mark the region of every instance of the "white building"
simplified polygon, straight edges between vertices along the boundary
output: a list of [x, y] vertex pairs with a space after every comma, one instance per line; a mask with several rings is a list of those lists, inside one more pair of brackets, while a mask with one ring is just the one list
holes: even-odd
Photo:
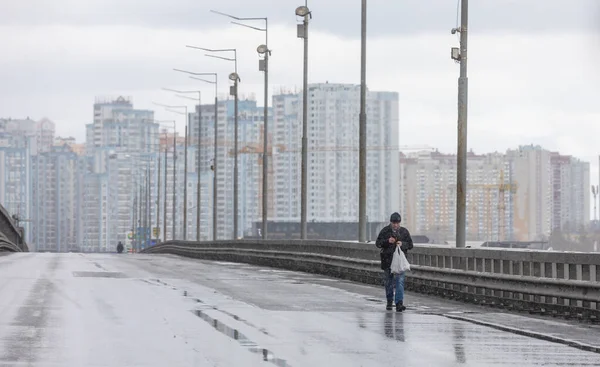
[[16, 215], [24, 221], [19, 224], [24, 227], [26, 242], [30, 239], [32, 234], [31, 215], [37, 204], [32, 198], [33, 182], [32, 178], [32, 158], [40, 152], [48, 152], [52, 144], [54, 133], [54, 123], [46, 119], [37, 122], [29, 118], [23, 119], [10, 119], [0, 119], [0, 202], [11, 215]]
[[581, 226], [586, 226], [590, 219], [590, 190], [587, 189], [590, 187], [590, 168], [588, 162], [583, 162], [573, 157], [560, 155], [559, 153], [552, 153], [551, 157], [552, 171], [552, 185], [553, 189], [552, 202], [552, 230], [560, 230], [569, 233], [574, 233], [578, 232]]
[[[457, 161], [455, 155], [448, 155], [435, 152], [422, 151], [400, 156], [400, 163], [402, 178], [401, 190], [404, 216], [403, 223], [412, 233], [426, 235], [437, 244], [454, 240], [456, 229], [456, 172]], [[483, 155], [469, 153], [467, 160], [467, 188], [466, 235], [468, 240], [477, 241], [494, 241], [511, 239], [513, 235], [511, 203], [514, 194], [508, 186], [502, 186], [510, 183], [511, 168], [504, 155], [496, 153]]]
[[522, 146], [517, 149], [507, 151], [508, 158], [511, 162], [514, 171], [512, 179], [518, 187], [513, 205], [515, 240], [539, 240], [550, 235], [552, 227], [552, 210], [553, 200], [551, 152], [537, 146]]
[[[263, 107], [258, 107], [255, 100], [238, 100], [238, 230], [237, 237], [241, 237], [251, 231], [253, 223], [262, 219], [262, 156], [264, 113]], [[228, 239], [233, 238], [233, 184], [234, 162], [234, 100], [218, 101], [218, 123], [217, 190], [217, 239]], [[215, 177], [211, 167], [214, 161], [214, 104], [201, 105], [202, 126], [200, 137], [201, 150], [200, 159], [203, 181], [202, 198], [209, 197], [210, 201], [202, 209], [202, 217], [209, 219], [210, 230], [203, 233], [212, 233], [212, 212], [214, 203], [212, 191], [206, 190], [209, 181]], [[190, 117], [192, 144], [196, 144], [198, 133], [198, 109]], [[269, 108], [269, 121], [272, 121], [272, 114]]]
[[[84, 177], [83, 210], [84, 217], [82, 251], [114, 251], [118, 241], [126, 242], [128, 233], [136, 229], [133, 207], [136, 189], [145, 182], [146, 172], [150, 171], [151, 187], [156, 187], [157, 177], [159, 142], [158, 137], [158, 124], [154, 122], [153, 112], [148, 110], [136, 110], [128, 98], [120, 97], [116, 99], [97, 100], [94, 106], [94, 122], [86, 126], [87, 130], [86, 151], [88, 171]], [[154, 212], [156, 203], [156, 191], [152, 190], [149, 212]]]
[[33, 179], [31, 223], [32, 227], [32, 234], [28, 241], [30, 248], [39, 251], [51, 251], [55, 252], [78, 251], [82, 238], [82, 218], [81, 211], [82, 187], [80, 178], [82, 177], [81, 158], [67, 145], [53, 147], [49, 152], [41, 153], [33, 157], [32, 163]]
[[[322, 83], [309, 85], [308, 99], [308, 221], [347, 221], [354, 222], [358, 220], [358, 180], [359, 107], [360, 85]], [[399, 145], [398, 110], [398, 94], [390, 92], [367, 92], [367, 213], [369, 221], [388, 221], [390, 213], [400, 210], [398, 151]], [[302, 93], [277, 95], [273, 97], [274, 114], [273, 139], [274, 153], [273, 157], [274, 185], [274, 220], [285, 221], [300, 221], [301, 181], [302, 96]]]
[[[501, 241], [505, 240], [532, 241], [548, 239], [553, 230], [574, 231], [589, 223], [589, 163], [548, 151], [538, 146], [522, 146], [505, 154], [496, 153], [481, 155], [469, 153], [467, 160], [467, 184], [466, 229], [467, 240], [478, 241]], [[436, 242], [454, 240], [456, 231], [456, 155], [447, 155], [436, 152], [419, 152], [400, 157], [400, 164], [402, 175], [401, 191], [405, 225], [414, 233], [426, 235]]]

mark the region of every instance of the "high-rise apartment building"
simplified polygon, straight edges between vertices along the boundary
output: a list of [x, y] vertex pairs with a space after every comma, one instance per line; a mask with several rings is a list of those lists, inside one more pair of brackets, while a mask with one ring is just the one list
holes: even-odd
[[[151, 187], [156, 187], [157, 177], [159, 142], [158, 134], [159, 126], [154, 120], [153, 111], [134, 109], [130, 100], [123, 97], [115, 99], [98, 99], [94, 105], [94, 122], [87, 125], [86, 153], [87, 159], [86, 163], [87, 171], [84, 177], [83, 208], [84, 219], [82, 249], [86, 251], [113, 251], [118, 241], [125, 241], [129, 232], [135, 229], [133, 207], [136, 189], [145, 184], [146, 177], [150, 177]], [[156, 206], [156, 190], [149, 203], [151, 213]]]
[[[264, 108], [258, 107], [255, 100], [239, 100], [238, 105], [238, 168], [239, 176], [238, 195], [238, 229], [237, 238], [249, 233], [255, 221], [261, 220], [262, 212], [262, 161], [263, 139]], [[233, 184], [234, 162], [234, 100], [224, 100], [218, 102], [217, 131], [218, 135], [217, 176], [217, 239], [228, 239], [233, 238]], [[214, 172], [211, 168], [214, 161], [214, 104], [200, 106], [200, 113], [202, 117], [202, 124], [200, 136], [201, 149], [200, 156], [200, 163], [203, 182], [207, 182], [213, 179]], [[202, 218], [209, 218], [209, 224], [212, 228], [212, 209], [214, 204], [212, 191], [207, 191], [203, 183], [202, 193], [202, 202], [207, 195], [210, 199], [210, 204], [202, 208]], [[196, 144], [198, 133], [198, 107], [196, 112], [190, 115], [191, 144]], [[269, 168], [272, 167], [271, 153], [269, 150]], [[272, 114], [269, 108], [269, 121], [272, 122]]]
[[552, 218], [551, 229], [564, 231], [568, 233], [574, 233], [578, 231], [582, 225], [586, 226], [590, 219], [590, 183], [590, 168], [588, 162], [583, 162], [573, 157], [560, 155], [559, 153], [552, 153], [551, 157], [552, 173], [551, 178], [553, 194], [552, 195]]
[[[402, 210], [404, 214], [404, 224], [414, 233], [427, 235], [436, 242], [453, 241], [456, 224], [456, 156], [432, 152], [423, 151], [401, 156], [400, 161], [402, 176], [402, 182], [400, 190], [402, 194]], [[467, 193], [466, 234], [468, 240], [504, 240], [512, 237], [512, 218], [509, 206], [513, 195], [510, 190], [501, 191], [502, 185], [509, 182], [510, 174], [510, 165], [502, 154], [477, 155], [470, 153], [467, 160]]]
[[515, 240], [538, 240], [548, 236], [551, 232], [552, 226], [552, 197], [553, 193], [552, 182], [552, 173], [551, 152], [537, 146], [522, 146], [517, 149], [507, 151], [508, 159], [512, 162], [513, 172], [512, 179], [518, 186], [513, 205]]
[[[336, 222], [354, 222], [358, 220], [359, 122], [360, 85], [320, 83], [308, 85], [308, 203], [307, 216], [309, 221]], [[398, 160], [399, 155], [398, 94], [391, 92], [367, 92], [367, 215], [369, 221], [387, 221], [391, 212], [399, 210], [400, 197], [398, 188], [400, 183]], [[300, 220], [301, 180], [302, 94], [279, 94], [273, 97], [274, 117], [273, 131], [274, 219], [282, 221], [296, 221]]]
[[[497, 241], [510, 240], [527, 241], [546, 240], [555, 229], [573, 231], [589, 223], [589, 164], [570, 157], [550, 152], [538, 146], [522, 146], [503, 154], [497, 153], [481, 155], [470, 153], [467, 160], [467, 185], [466, 230], [467, 240], [478, 241]], [[441, 154], [437, 152], [419, 152], [401, 156], [400, 163], [402, 178], [401, 190], [402, 196], [402, 206], [405, 216], [404, 223], [416, 233], [427, 235], [435, 241], [453, 241], [455, 237], [456, 197], [456, 156]]]
[[32, 178], [32, 158], [38, 154], [49, 151], [54, 137], [54, 123], [46, 119], [37, 122], [29, 118], [23, 119], [0, 119], [0, 201], [11, 215], [16, 215], [23, 221], [19, 224], [24, 227], [26, 241], [30, 240], [32, 233], [31, 216], [33, 210], [37, 204], [32, 198], [32, 191], [34, 182]]
[[82, 227], [81, 203], [82, 197], [82, 158], [67, 145], [56, 145], [47, 152], [40, 153], [32, 158], [32, 205], [31, 216], [32, 234], [28, 241], [37, 251], [49, 251], [56, 252], [79, 251], [82, 235], [81, 231]]

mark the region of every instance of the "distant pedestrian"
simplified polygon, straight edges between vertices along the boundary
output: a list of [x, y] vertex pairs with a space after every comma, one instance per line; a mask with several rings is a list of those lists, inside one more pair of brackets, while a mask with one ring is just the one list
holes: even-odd
[[413, 249], [413, 241], [409, 232], [406, 228], [400, 226], [401, 221], [401, 217], [399, 213], [395, 212], [390, 216], [390, 224], [381, 230], [376, 241], [376, 246], [380, 248], [381, 268], [384, 271], [383, 276], [387, 302], [386, 309], [391, 311], [395, 302], [397, 312], [401, 312], [405, 310], [404, 299], [404, 293], [405, 273], [395, 274], [391, 272], [391, 265], [394, 253], [399, 246], [406, 256], [408, 250]]

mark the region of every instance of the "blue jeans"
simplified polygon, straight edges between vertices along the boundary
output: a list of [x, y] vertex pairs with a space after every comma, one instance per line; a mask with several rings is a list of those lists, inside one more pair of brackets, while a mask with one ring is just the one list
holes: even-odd
[[[404, 293], [405, 273], [397, 274], [393, 274], [389, 268], [384, 270], [383, 277], [386, 295], [386, 299], [390, 302], [393, 298], [396, 304], [403, 301], [404, 297]], [[396, 291], [394, 296], [394, 286]]]

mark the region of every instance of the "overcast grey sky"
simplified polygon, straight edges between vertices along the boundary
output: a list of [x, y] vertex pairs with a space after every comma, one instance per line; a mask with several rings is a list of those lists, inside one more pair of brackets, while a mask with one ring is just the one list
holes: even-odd
[[[232, 68], [227, 62], [205, 58], [202, 52], [185, 48], [186, 44], [215, 48], [238, 47], [242, 82], [239, 90], [262, 101], [262, 75], [257, 69], [256, 46], [263, 41], [263, 34], [230, 24], [227, 19], [209, 12], [213, 9], [249, 17], [269, 17], [271, 57], [271, 92], [298, 89], [302, 81], [302, 41], [296, 38], [294, 8], [302, 2], [283, 0], [219, 0], [145, 0], [21, 0], [0, 2], [0, 117], [48, 117], [57, 123], [58, 134], [84, 139], [84, 125], [92, 120], [92, 106], [95, 96], [132, 95], [136, 107], [154, 109], [152, 101], [180, 104], [185, 101], [161, 91], [161, 87], [203, 89], [206, 100], [213, 99], [211, 86], [198, 83], [172, 71], [175, 67], [201, 72], [219, 71], [223, 95], [227, 93], [226, 75]], [[471, 1], [469, 36], [469, 147], [481, 153], [534, 143], [591, 161], [593, 165], [592, 181], [598, 178], [597, 138], [600, 134], [600, 72], [600, 0], [479, 0]], [[456, 95], [458, 67], [449, 57], [451, 47], [458, 45], [458, 37], [449, 33], [457, 23], [457, 0], [369, 0], [367, 81], [370, 89], [397, 91], [400, 95], [401, 145], [432, 145], [450, 153], [456, 150]], [[360, 27], [360, 1], [328, 0], [308, 3], [313, 14], [310, 37], [310, 82], [359, 83]], [[156, 111], [159, 119], [178, 117], [163, 111]]]

